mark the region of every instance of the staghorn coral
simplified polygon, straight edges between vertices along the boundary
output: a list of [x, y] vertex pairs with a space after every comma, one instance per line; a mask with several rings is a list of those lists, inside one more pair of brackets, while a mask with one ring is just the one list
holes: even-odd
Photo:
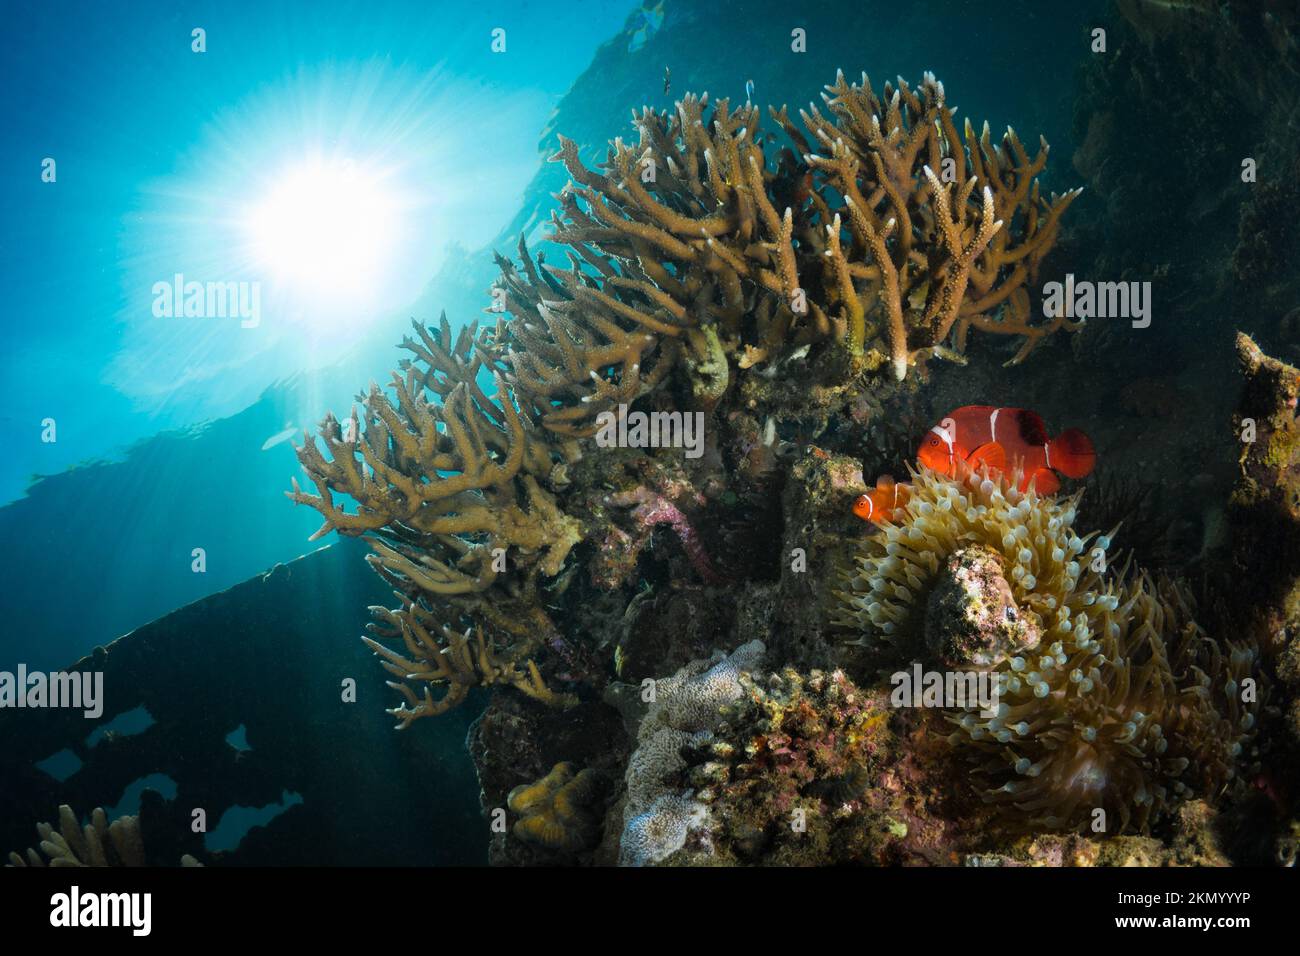
[[[28, 847], [25, 857], [13, 852], [9, 854], [9, 867], [45, 867], [47, 859], [49, 867], [141, 867], [146, 865], [145, 851], [137, 817], [128, 815], [120, 817], [110, 824], [103, 808], [95, 808], [91, 815], [91, 822], [82, 827], [74, 811], [67, 805], [59, 805], [59, 829], [48, 823], [38, 823], [36, 828], [40, 837], [40, 852]], [[202, 866], [195, 858], [187, 854], [181, 858], [181, 865], [187, 867]]]
[[[314, 441], [308, 440], [296, 451], [318, 494], [303, 493], [295, 478], [289, 498], [319, 510], [326, 520], [313, 539], [334, 530], [353, 536], [369, 535], [377, 553], [372, 563], [397, 585], [410, 584], [432, 594], [456, 595], [485, 591], [498, 577], [491, 560], [493, 549], [513, 549], [514, 564], [552, 576], [558, 573], [569, 551], [582, 535], [578, 523], [558, 510], [553, 497], [538, 484], [558, 465], [551, 449], [519, 411], [498, 376], [495, 402], [477, 387], [480, 359], [471, 360], [475, 325], [462, 330], [453, 346], [450, 327], [443, 315], [438, 339], [417, 323], [420, 342], [405, 338], [401, 345], [416, 357], [404, 361], [392, 381], [396, 402], [375, 384], [360, 399], [365, 417], [359, 417], [355, 405], [346, 432], [332, 415], [326, 415], [318, 434], [331, 457], [327, 460]], [[349, 514], [333, 495], [345, 494], [357, 502], [357, 511]]]
[[1075, 325], [1062, 317], [1034, 325], [1026, 289], [1056, 238], [1059, 220], [1078, 192], [1043, 199], [1036, 180], [1049, 154], [1045, 142], [1032, 160], [1012, 128], [995, 144], [986, 123], [978, 133], [968, 122], [959, 136], [942, 84], [928, 74], [917, 88], [886, 83], [879, 97], [866, 77], [852, 85], [840, 74], [824, 95], [826, 115], [813, 106], [800, 114], [807, 133], [794, 126], [785, 107], [769, 111], [790, 145], [760, 132], [759, 107], [719, 101], [707, 117], [708, 96], [686, 95], [671, 112], [635, 111], [636, 143], [614, 139], [599, 172], [583, 165], [577, 144], [562, 137], [557, 155], [571, 177], [553, 217], [553, 242], [570, 247], [568, 270], [553, 269], [519, 242], [519, 267], [502, 258], [494, 310], [504, 314], [480, 338], [480, 352], [507, 379], [545, 428], [567, 437], [593, 435], [596, 415], [656, 390], [680, 364], [698, 405], [710, 409], [726, 394], [738, 371], [796, 356], [826, 342], [846, 347], [854, 372], [890, 364], [897, 379], [933, 354], [954, 357], [964, 349], [970, 329], [1022, 339], [1012, 363], [1020, 362], [1046, 334]]
[[599, 821], [595, 812], [603, 788], [600, 774], [589, 768], [575, 774], [573, 764], [561, 761], [541, 780], [513, 788], [506, 801], [510, 810], [520, 816], [511, 831], [520, 840], [554, 850], [575, 852], [590, 848], [597, 841], [599, 834]]
[[[581, 523], [565, 513], [540, 482], [552, 482], [563, 467], [565, 449], [552, 444], [519, 409], [498, 375], [495, 401], [477, 385], [483, 360], [475, 350], [476, 325], [464, 329], [454, 338], [444, 314], [437, 335], [415, 322], [418, 339], [405, 338], [400, 346], [412, 354], [392, 376], [393, 399], [374, 383], [353, 410], [347, 430], [330, 414], [318, 429], [328, 459], [314, 441], [306, 440], [296, 453], [318, 493], [303, 492], [295, 478], [289, 498], [318, 510], [326, 519], [314, 538], [330, 531], [365, 537], [375, 551], [368, 562], [394, 588], [403, 605], [397, 609], [371, 608], [378, 621], [371, 631], [382, 640], [401, 638], [409, 658], [366, 639], [396, 677], [425, 683], [423, 697], [397, 683], [409, 704], [394, 710], [403, 728], [414, 718], [441, 713], [460, 702], [475, 684], [507, 683], [548, 704], [563, 705], [572, 701], [547, 689], [531, 656], [558, 635], [536, 594], [538, 576], [554, 578], [583, 534]], [[446, 696], [434, 701], [428, 683], [448, 684]], [[461, 631], [468, 620], [480, 628], [474, 643]], [[351, 513], [334, 496], [345, 495], [357, 504]]]
[[[1078, 328], [1062, 316], [1040, 326], [1031, 325], [1027, 287], [1055, 240], [1059, 219], [1081, 191], [1041, 198], [1036, 177], [1046, 166], [1048, 147], [1044, 140], [1032, 161], [1012, 127], [995, 146], [986, 122], [978, 134], [968, 119], [959, 137], [942, 85], [929, 73], [914, 91], [900, 78], [896, 89], [887, 83], [878, 98], [864, 73], [861, 84], [848, 84], [841, 73], [824, 98], [835, 123], [813, 110], [800, 115], [825, 154], [804, 157], [842, 198], [854, 250], [870, 250], [870, 257], [859, 266], [841, 252], [838, 211], [828, 230], [827, 252], [848, 309], [850, 344], [857, 344], [858, 308], [885, 319], [889, 358], [897, 379], [904, 378], [907, 366], [930, 354], [942, 354], [951, 329], [957, 353], [964, 351], [969, 329], [1023, 337], [1021, 346], [1008, 364], [1020, 363], [1044, 336], [1056, 330]], [[805, 145], [783, 112], [774, 115], [792, 138]], [[854, 278], [866, 279], [866, 295], [851, 283]], [[989, 314], [1002, 306], [999, 318]]]
[[[1110, 536], [1076, 535], [1074, 526], [1078, 496], [1060, 500], [1016, 490], [1017, 478], [965, 471], [953, 480], [924, 469], [914, 476], [913, 495], [904, 512], [867, 539], [841, 593], [835, 623], [858, 632], [863, 644], [969, 669], [990, 668], [998, 680], [1002, 695], [996, 716], [953, 712], [950, 744], [970, 761], [983, 799], [1004, 810], [1007, 823], [1019, 828], [1073, 829], [1095, 821], [1094, 810], [1105, 810], [1106, 832], [1145, 831], [1181, 801], [1196, 794], [1215, 799], [1235, 779], [1238, 760], [1249, 747], [1256, 721], [1255, 648], [1226, 641], [1223, 649], [1194, 622], [1186, 595], [1177, 586], [1104, 564]], [[1003, 611], [971, 640], [970, 601], [988, 600]], [[945, 583], [963, 570], [984, 580], [944, 598]], [[932, 621], [932, 617], [955, 617], [956, 623]]]
[[[502, 651], [489, 646], [481, 629], [459, 633], [440, 623], [428, 609], [410, 600], [399, 611], [372, 606], [371, 613], [382, 622], [368, 625], [370, 632], [387, 641], [400, 637], [410, 656], [404, 656], [372, 638], [361, 638], [379, 656], [385, 669], [401, 680], [387, 683], [406, 698], [407, 703], [386, 711], [399, 719], [398, 729], [405, 729], [414, 719], [443, 713], [464, 701], [472, 687], [505, 684], [549, 706], [567, 707], [577, 703], [572, 695], [555, 693], [547, 687], [535, 662], [523, 657], [532, 644], [524, 640]], [[433, 697], [433, 685], [447, 688], [440, 698]], [[407, 682], [416, 682], [424, 688], [420, 695]]]

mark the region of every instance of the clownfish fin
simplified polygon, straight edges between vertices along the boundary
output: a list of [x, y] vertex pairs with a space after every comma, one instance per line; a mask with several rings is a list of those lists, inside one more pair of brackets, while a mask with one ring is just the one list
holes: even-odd
[[1077, 428], [1065, 430], [1048, 444], [1051, 466], [1069, 478], [1081, 478], [1089, 474], [1095, 465], [1096, 453], [1093, 444], [1086, 434]]
[[910, 499], [910, 492], [911, 486], [907, 483], [898, 483], [893, 485], [892, 490], [892, 507], [889, 513], [890, 518], [896, 516], [897, 512], [906, 506]]
[[1027, 490], [1031, 484], [1038, 495], [1051, 495], [1058, 491], [1061, 486], [1059, 480], [1051, 469], [1041, 467], [1025, 477], [1022, 490]]
[[980, 446], [971, 453], [967, 460], [972, 469], [977, 470], [982, 466], [987, 465], [991, 470], [1004, 471], [1007, 466], [1007, 458], [1005, 449], [999, 442], [990, 442]]

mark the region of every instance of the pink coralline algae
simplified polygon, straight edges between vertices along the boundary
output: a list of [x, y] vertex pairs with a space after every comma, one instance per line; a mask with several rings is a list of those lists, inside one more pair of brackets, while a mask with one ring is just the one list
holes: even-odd
[[640, 530], [634, 539], [626, 537], [616, 543], [625, 548], [631, 543], [631, 553], [639, 552], [656, 526], [668, 524], [676, 534], [688, 558], [702, 580], [711, 585], [724, 584], [726, 579], [715, 568], [697, 531], [679, 507], [660, 493], [644, 487], [639, 487], [630, 491], [616, 493], [607, 497], [606, 503], [618, 507], [634, 506], [630, 514]]

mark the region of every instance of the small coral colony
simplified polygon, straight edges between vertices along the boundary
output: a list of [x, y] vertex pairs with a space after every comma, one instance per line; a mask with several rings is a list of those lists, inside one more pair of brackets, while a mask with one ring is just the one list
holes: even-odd
[[[560, 265], [520, 244], [514, 261], [501, 256], [487, 324], [417, 326], [388, 390], [371, 385], [346, 425], [330, 415], [298, 455], [316, 490], [290, 494], [325, 517], [321, 530], [366, 538], [372, 567], [393, 589], [397, 606], [377, 609], [368, 643], [392, 678], [399, 728], [448, 711], [481, 685], [533, 699], [523, 711], [607, 706], [617, 686], [633, 686], [642, 705], [630, 718], [629, 751], [598, 770], [565, 763], [521, 780], [507, 802], [512, 839], [554, 852], [627, 863], [958, 860], [1036, 833], [1074, 834], [1083, 842], [1146, 836], [1190, 806], [1213, 805], [1251, 777], [1264, 690], [1250, 636], [1206, 633], [1184, 584], [1148, 574], [1116, 551], [1115, 530], [1090, 527], [1078, 491], [1100, 453], [1079, 428], [1053, 433], [1033, 410], [970, 405], [953, 409], [891, 460], [860, 457], [887, 420], [880, 410], [964, 358], [971, 334], [1010, 343], [1008, 365], [1019, 365], [1046, 337], [1078, 326], [1030, 308], [1040, 266], [1077, 191], [1044, 196], [1038, 182], [1049, 148], [956, 120], [935, 77], [875, 87], [840, 77], [796, 121], [787, 111], [687, 95], [670, 111], [633, 113], [634, 139], [613, 139], [602, 163], [585, 163], [577, 144], [562, 137], [556, 157], [571, 177], [553, 214], [551, 242], [568, 250]], [[638, 637], [625, 624], [634, 603], [669, 590], [702, 609], [727, 590], [778, 603], [801, 594], [792, 632], [741, 615], [707, 647], [629, 666]], [[639, 412], [660, 425], [656, 441], [596, 442], [603, 424]], [[890, 675], [917, 666], [948, 689], [901, 707]], [[673, 448], [673, 423], [703, 414], [703, 454]], [[951, 700], [952, 673], [988, 688], [991, 698]]]

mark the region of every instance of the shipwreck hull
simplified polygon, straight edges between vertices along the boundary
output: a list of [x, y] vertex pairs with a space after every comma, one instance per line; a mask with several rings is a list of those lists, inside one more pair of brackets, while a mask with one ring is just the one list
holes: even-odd
[[[95, 806], [114, 807], [134, 781], [160, 774], [175, 782], [175, 798], [164, 800], [146, 790], [140, 811], [149, 862], [172, 865], [186, 852], [211, 865], [448, 865], [486, 862], [487, 826], [479, 812], [476, 779], [463, 740], [478, 707], [466, 707], [411, 734], [397, 733], [384, 709], [392, 697], [372, 656], [358, 638], [368, 619], [366, 607], [388, 599], [384, 583], [364, 570], [362, 543], [343, 540], [163, 616], [71, 665], [69, 672], [102, 671], [104, 708], [97, 720], [70, 709], [0, 709], [0, 844], [6, 852], [36, 845], [35, 822], [56, 818], [60, 803], [86, 814]], [[231, 807], [258, 808], [281, 803], [287, 793], [302, 798], [265, 824], [250, 828], [234, 850], [210, 853], [192, 827], [195, 809], [203, 809], [209, 834]], [[140, 733], [91, 734], [141, 706], [154, 721]], [[63, 780], [37, 766], [68, 750], [81, 765]], [[248, 749], [239, 749], [226, 738], [243, 726]], [[356, 681], [355, 702], [344, 702], [344, 680]]]

